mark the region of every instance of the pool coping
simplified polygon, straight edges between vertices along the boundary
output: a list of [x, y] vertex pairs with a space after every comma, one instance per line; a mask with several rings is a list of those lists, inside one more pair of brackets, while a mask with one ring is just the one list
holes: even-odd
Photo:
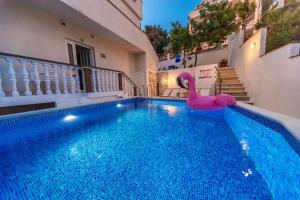
[[[271, 111], [255, 106], [251, 105], [238, 101], [236, 106], [242, 109], [257, 115], [276, 122], [281, 125], [291, 133], [296, 140], [300, 143], [300, 119], [298, 119], [285, 115]], [[155, 97], [141, 97], [135, 96], [137, 97], [130, 97], [119, 99], [96, 102], [85, 104], [74, 105], [55, 108], [43, 109], [44, 110], [31, 111], [22, 113], [18, 113], [0, 116], [0, 119], [2, 119], [21, 116], [25, 116], [38, 113], [49, 112], [59, 110], [63, 110], [81, 107], [96, 105], [100, 105], [109, 103], [120, 102], [127, 100], [140, 99], [146, 99], [159, 100], [177, 102], [185, 102], [187, 98], [177, 98]]]

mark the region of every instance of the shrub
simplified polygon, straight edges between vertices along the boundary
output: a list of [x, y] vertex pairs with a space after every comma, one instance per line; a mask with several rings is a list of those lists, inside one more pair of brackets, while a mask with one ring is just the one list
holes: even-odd
[[277, 8], [273, 7], [268, 11], [265, 14], [262, 18], [260, 22], [256, 24], [256, 28], [269, 27], [268, 31], [266, 51], [270, 51], [280, 47], [294, 40], [300, 40], [300, 4], [294, 1], [290, 1], [287, 5], [282, 8]]

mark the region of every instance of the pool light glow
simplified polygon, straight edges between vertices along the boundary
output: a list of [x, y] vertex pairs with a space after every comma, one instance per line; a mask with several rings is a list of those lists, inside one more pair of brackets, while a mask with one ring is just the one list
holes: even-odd
[[64, 117], [64, 121], [66, 122], [69, 122], [75, 120], [77, 117], [74, 115], [68, 115]]
[[117, 104], [116, 107], [118, 107], [118, 108], [122, 107], [122, 104]]

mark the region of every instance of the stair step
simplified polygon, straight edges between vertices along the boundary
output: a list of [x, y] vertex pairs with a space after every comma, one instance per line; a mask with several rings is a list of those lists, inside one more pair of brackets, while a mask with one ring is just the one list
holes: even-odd
[[250, 99], [250, 97], [246, 96], [238, 96], [232, 95], [237, 99], [235, 100], [242, 101], [249, 101]]
[[234, 68], [232, 67], [225, 67], [221, 68], [217, 68], [218, 71], [222, 71], [233, 70], [234, 72]]
[[238, 80], [223, 80], [222, 83], [222, 85], [227, 84], [240, 84], [242, 83]]
[[223, 93], [234, 96], [247, 96], [247, 92], [243, 91], [222, 91]]
[[230, 86], [232, 87], [225, 86], [227, 87], [223, 86], [222, 87], [222, 91], [245, 91], [245, 89], [242, 85], [240, 86]]
[[221, 76], [222, 80], [237, 80], [240, 78], [237, 76]]
[[222, 73], [223, 72], [219, 73], [221, 77], [230, 76], [236, 76], [238, 75], [234, 72], [226, 72]]
[[254, 105], [254, 102], [250, 101], [242, 101], [242, 102], [250, 105]]

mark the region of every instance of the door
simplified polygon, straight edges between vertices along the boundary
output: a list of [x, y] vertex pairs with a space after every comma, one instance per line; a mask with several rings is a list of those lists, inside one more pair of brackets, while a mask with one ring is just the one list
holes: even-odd
[[93, 92], [91, 73], [91, 69], [86, 67], [88, 67], [95, 66], [95, 62], [94, 49], [92, 48], [77, 42], [67, 40], [69, 41], [66, 42], [69, 59], [69, 63], [75, 65], [80, 66], [79, 74], [80, 90], [82, 91], [89, 92]]

